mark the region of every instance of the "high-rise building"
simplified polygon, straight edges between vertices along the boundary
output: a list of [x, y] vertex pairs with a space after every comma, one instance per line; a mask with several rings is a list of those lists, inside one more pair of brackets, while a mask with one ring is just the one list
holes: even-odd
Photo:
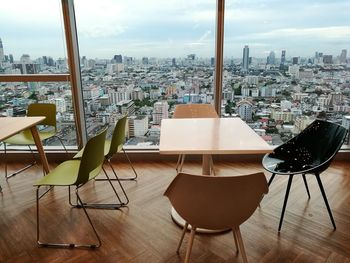
[[243, 55], [242, 70], [247, 72], [249, 68], [249, 49], [248, 45], [245, 45], [245, 46], [243, 50]]
[[140, 137], [145, 135], [148, 131], [148, 116], [132, 116], [128, 118], [128, 125], [129, 137]]
[[168, 110], [169, 106], [167, 101], [159, 101], [155, 103], [154, 102], [153, 115], [153, 124], [160, 125], [162, 119], [168, 118]]
[[149, 60], [148, 57], [143, 57], [142, 60], [142, 64], [144, 65], [148, 65], [149, 64]]
[[294, 65], [298, 65], [299, 63], [299, 57], [293, 57], [292, 60], [292, 64]]
[[114, 55], [113, 59], [115, 63], [123, 63], [123, 60], [122, 55]]
[[286, 50], [282, 50], [281, 57], [281, 64], [283, 65], [286, 61]]
[[11, 54], [9, 54], [9, 59], [10, 63], [13, 63], [14, 62], [13, 55]]
[[346, 63], [347, 55], [347, 50], [345, 49], [344, 48], [341, 52], [340, 59], [340, 63]]
[[275, 65], [276, 60], [275, 57], [275, 52], [273, 51], [272, 50], [267, 58], [267, 64], [274, 65]]
[[211, 57], [211, 66], [213, 67], [215, 64], [215, 58], [213, 57]]
[[2, 41], [0, 37], [0, 62], [4, 61], [4, 51]]
[[172, 66], [175, 67], [176, 65], [176, 58], [172, 58]]
[[331, 55], [323, 55], [323, 63], [326, 64], [332, 64], [333, 62], [333, 56]]

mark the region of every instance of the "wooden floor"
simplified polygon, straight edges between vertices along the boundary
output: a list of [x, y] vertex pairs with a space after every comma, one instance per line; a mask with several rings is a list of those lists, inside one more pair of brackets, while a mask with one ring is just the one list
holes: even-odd
[[[160, 262], [183, 262], [187, 238], [178, 256], [175, 251], [182, 230], [172, 220], [170, 214], [170, 203], [162, 194], [175, 175], [174, 162], [136, 162], [135, 166], [139, 174], [138, 181], [123, 182], [130, 199], [129, 206], [119, 210], [97, 210], [89, 209], [89, 213], [102, 239], [102, 246], [96, 250], [38, 248], [36, 244], [36, 219], [35, 188], [31, 185], [43, 175], [40, 167], [34, 167], [8, 180], [1, 176], [0, 183], [3, 187], [3, 192], [0, 196], [0, 262], [143, 262], [147, 263]], [[311, 176], [308, 177], [311, 199], [308, 198], [301, 178], [296, 178], [293, 183], [282, 230], [279, 235], [277, 230], [287, 179], [281, 176], [276, 178], [271, 186], [270, 191], [252, 217], [241, 226], [241, 230], [249, 262], [350, 262], [350, 163], [342, 161], [337, 161], [321, 176], [324, 184], [337, 226], [337, 231], [333, 229], [315, 179]], [[94, 237], [82, 210], [71, 208], [68, 203], [66, 188], [57, 187], [41, 200], [42, 238], [52, 242], [94, 242]], [[232, 233], [211, 235], [203, 234], [196, 235], [192, 252], [191, 262], [242, 262], [241, 256], [235, 253], [234, 242]], [[107, 182], [91, 182], [82, 191], [83, 201], [115, 201]], [[215, 163], [218, 175], [232, 175], [262, 171], [261, 163]], [[185, 163], [184, 171], [199, 173], [201, 169], [199, 163]], [[121, 176], [131, 175], [129, 167], [125, 164], [114, 164]], [[11, 169], [19, 168], [19, 164], [12, 164]], [[0, 166], [2, 172], [4, 167]]]

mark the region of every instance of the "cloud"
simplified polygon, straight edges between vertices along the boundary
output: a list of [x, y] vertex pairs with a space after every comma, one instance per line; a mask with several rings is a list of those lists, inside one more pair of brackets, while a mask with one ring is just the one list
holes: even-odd
[[287, 38], [320, 38], [324, 40], [327, 39], [350, 39], [350, 26], [333, 26], [331, 27], [324, 27], [302, 28], [286, 28], [273, 30], [266, 32], [240, 36], [239, 39], [245, 39], [256, 40], [264, 39]]

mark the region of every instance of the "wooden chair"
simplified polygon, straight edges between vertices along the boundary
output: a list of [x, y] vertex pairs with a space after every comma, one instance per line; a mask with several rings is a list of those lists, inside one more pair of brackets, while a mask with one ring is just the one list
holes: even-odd
[[[219, 117], [214, 107], [210, 104], [178, 104], [180, 105], [176, 105], [175, 110], [173, 116], [173, 118], [219, 118]], [[178, 172], [182, 172], [183, 165], [185, 160], [185, 156], [186, 155], [183, 154], [179, 155], [178, 160], [176, 166], [176, 171]], [[213, 167], [213, 161], [211, 157], [210, 159], [212, 170], [212, 171], [215, 175], [215, 171]]]
[[168, 197], [173, 207], [186, 222], [177, 249], [178, 253], [188, 225], [192, 226], [185, 259], [185, 263], [189, 262], [190, 255], [195, 234], [197, 228], [202, 228], [215, 230], [232, 229], [237, 251], [240, 251], [244, 262], [247, 262], [247, 257], [244, 248], [239, 226], [251, 216], [257, 207], [264, 194], [268, 193], [268, 188], [265, 176], [262, 172], [253, 174], [237, 176], [203, 176], [181, 173], [176, 176], [169, 186], [164, 195]]

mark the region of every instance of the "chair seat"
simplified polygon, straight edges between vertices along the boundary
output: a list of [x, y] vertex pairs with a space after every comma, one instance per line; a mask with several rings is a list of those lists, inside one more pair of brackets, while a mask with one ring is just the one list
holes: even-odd
[[[35, 142], [33, 138], [30, 130], [25, 130], [21, 132], [12, 136], [4, 141], [5, 142], [9, 144], [24, 145], [35, 145]], [[42, 141], [51, 137], [55, 136], [56, 132], [57, 131], [51, 130], [53, 131], [45, 131], [39, 132], [39, 136]]]
[[262, 163], [264, 168], [268, 171], [272, 173], [275, 173], [283, 175], [283, 174], [287, 175], [292, 174], [298, 174], [311, 172], [315, 169], [321, 164], [320, 162], [316, 160], [315, 159], [313, 163], [308, 162], [310, 161], [299, 157], [291, 157], [287, 159], [284, 158], [276, 155], [277, 154], [271, 153], [273, 154], [266, 154], [263, 159]]
[[[80, 163], [82, 161], [78, 160], [71, 160], [62, 163], [58, 166], [51, 172], [34, 184], [34, 186], [42, 186], [46, 185], [51, 186], [53, 185], [58, 186], [65, 186], [74, 185], [76, 182], [78, 176]], [[89, 180], [90, 180], [96, 177], [99, 173], [101, 169], [100, 165], [99, 167], [92, 171], [91, 172], [89, 176]]]

